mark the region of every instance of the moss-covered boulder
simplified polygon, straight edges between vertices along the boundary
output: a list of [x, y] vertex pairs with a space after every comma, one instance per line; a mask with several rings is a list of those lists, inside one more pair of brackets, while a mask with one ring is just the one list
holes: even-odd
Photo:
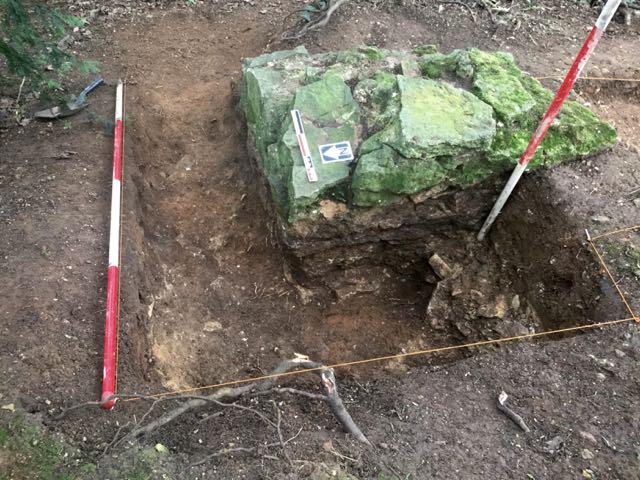
[[[413, 194], [447, 181], [454, 182], [460, 173], [458, 167], [466, 162], [470, 153], [475, 155], [488, 152], [496, 131], [496, 124], [491, 107], [467, 91], [443, 82], [398, 75], [397, 80], [400, 102], [399, 114], [386, 128], [363, 143], [360, 157], [355, 168], [352, 182], [353, 204], [364, 206], [385, 203], [400, 195]], [[457, 161], [442, 161], [443, 158], [457, 159]]]
[[[449, 54], [438, 53], [433, 47], [422, 47], [409, 52], [384, 50], [368, 47], [326, 54], [311, 55], [303, 47], [246, 60], [243, 67], [244, 81], [241, 103], [249, 128], [249, 140], [257, 155], [259, 168], [267, 180], [274, 205], [285, 224], [321, 215], [321, 202], [331, 201], [342, 204], [341, 210], [395, 204], [410, 196], [428, 196], [431, 190], [440, 192], [453, 188], [465, 188], [513, 167], [524, 149], [552, 97], [552, 93], [518, 68], [509, 54], [484, 52], [476, 49], [457, 50]], [[616, 131], [579, 103], [570, 101], [564, 106], [532, 161], [529, 167], [549, 166], [596, 152], [614, 144]], [[300, 111], [319, 182], [308, 182], [289, 112], [293, 109]], [[322, 163], [318, 148], [322, 144], [350, 141], [356, 156], [352, 162]]]

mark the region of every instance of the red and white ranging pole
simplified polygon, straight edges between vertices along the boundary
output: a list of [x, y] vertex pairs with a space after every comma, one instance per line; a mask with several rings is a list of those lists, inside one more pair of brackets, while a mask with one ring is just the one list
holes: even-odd
[[557, 116], [563, 104], [594, 51], [600, 39], [619, 7], [621, 0], [608, 0], [594, 26], [590, 32], [568, 73], [556, 94], [549, 108], [543, 117], [539, 125], [515, 168], [477, 236], [478, 240], [483, 240], [487, 232], [494, 222], [512, 192], [551, 125]]
[[123, 84], [120, 79], [117, 85], [116, 96], [113, 161], [113, 171], [110, 226], [106, 310], [104, 344], [103, 378], [102, 382], [101, 409], [111, 409], [115, 404], [114, 396], [116, 391], [117, 350], [118, 323], [119, 311], [119, 279], [121, 195], [123, 144]]

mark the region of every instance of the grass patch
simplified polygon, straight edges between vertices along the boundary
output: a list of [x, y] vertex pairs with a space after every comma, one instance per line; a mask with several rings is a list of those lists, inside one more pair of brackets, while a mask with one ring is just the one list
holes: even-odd
[[633, 276], [638, 280], [640, 280], [640, 248], [629, 242], [615, 241], [608, 241], [603, 243], [602, 248], [620, 274]]
[[11, 479], [60, 480], [70, 480], [76, 477], [70, 475], [64, 462], [73, 456], [64, 445], [55, 439], [40, 427], [27, 421], [22, 415], [17, 415], [7, 426], [0, 426], [0, 458], [2, 458], [2, 468], [0, 474], [0, 480]]
[[103, 459], [100, 466], [87, 461], [78, 450], [59, 441], [34, 419], [22, 413], [15, 413], [8, 424], [0, 425], [0, 480], [101, 480], [105, 478], [126, 480], [171, 479], [176, 477], [171, 457], [167, 454], [160, 454], [154, 447], [132, 448], [115, 456]]

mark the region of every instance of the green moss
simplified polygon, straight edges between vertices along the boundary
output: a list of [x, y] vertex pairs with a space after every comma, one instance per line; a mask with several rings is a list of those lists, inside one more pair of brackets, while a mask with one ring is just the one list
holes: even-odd
[[421, 69], [423, 75], [432, 79], [438, 79], [443, 77], [446, 75], [454, 73], [458, 65], [457, 59], [450, 55], [446, 55], [439, 53], [435, 53], [422, 56], [417, 61]]
[[240, 104], [246, 118], [248, 126], [260, 158], [265, 159], [267, 146], [275, 142], [281, 129], [282, 122], [288, 113], [293, 93], [302, 83], [306, 74], [305, 70], [287, 71], [268, 68], [249, 68], [245, 70], [243, 99]]
[[418, 46], [411, 50], [411, 53], [418, 55], [425, 55], [438, 53], [438, 48], [434, 45], [420, 45], [422, 46]]
[[93, 477], [93, 475], [97, 473], [97, 465], [92, 463], [86, 463], [79, 468], [79, 472], [80, 474], [83, 478], [88, 477]]
[[153, 447], [144, 447], [140, 452], [138, 456], [139, 459], [146, 464], [151, 465], [155, 463], [159, 456], [159, 452]]
[[273, 52], [261, 55], [257, 57], [244, 59], [242, 64], [246, 68], [264, 67], [272, 63], [278, 62], [290, 58], [300, 56], [308, 56], [309, 54], [307, 50], [304, 46], [299, 46], [292, 50], [286, 50]]
[[[245, 87], [241, 104], [247, 118], [250, 141], [254, 142], [278, 212], [285, 220], [295, 221], [316, 208], [319, 200], [329, 198], [344, 201], [352, 198], [355, 205], [385, 205], [431, 187], [468, 186], [480, 182], [485, 178], [512, 168], [526, 147], [553, 95], [537, 81], [519, 70], [510, 54], [482, 52], [476, 49], [461, 49], [444, 56], [431, 46], [417, 48], [410, 52], [396, 52], [366, 46], [344, 51], [310, 56], [303, 52], [244, 62]], [[531, 161], [530, 168], [548, 166], [597, 152], [616, 142], [615, 130], [577, 102], [567, 102]], [[308, 182], [292, 126], [289, 112], [293, 107], [301, 111], [311, 152], [320, 182]], [[344, 163], [322, 165], [318, 153], [318, 145], [350, 140], [356, 154], [355, 166]], [[405, 75], [397, 75], [399, 65]]]
[[312, 121], [317, 127], [328, 127], [338, 122], [343, 118], [349, 118], [357, 114], [357, 105], [354, 103], [350, 89], [341, 78], [337, 75], [329, 73], [325, 75], [318, 81], [298, 89], [295, 94], [295, 98], [293, 104], [293, 109], [298, 109]]
[[0, 426], [0, 480], [28, 479], [33, 480], [97, 480], [107, 478], [132, 480], [158, 478], [176, 478], [173, 474], [175, 467], [171, 462], [171, 456], [167, 454], [160, 454], [152, 446], [139, 450], [133, 447], [119, 454], [117, 459], [105, 458], [101, 461], [101, 466], [86, 462], [79, 455], [79, 451], [70, 447], [58, 440], [31, 416], [20, 413], [14, 413], [10, 422]]
[[359, 152], [360, 157], [369, 153], [373, 152], [382, 148], [383, 146], [393, 144], [400, 135], [400, 121], [396, 118], [384, 129], [372, 135], [363, 142], [360, 147]]
[[352, 202], [354, 206], [365, 207], [386, 206], [401, 202], [405, 197], [400, 195], [396, 195], [388, 192], [375, 192], [364, 190], [360, 190], [354, 189], [353, 194], [353, 198]]
[[281, 216], [286, 217], [288, 210], [288, 181], [293, 165], [293, 160], [290, 154], [287, 150], [291, 148], [284, 141], [269, 145], [265, 159], [263, 163], [263, 171], [271, 188], [271, 193], [274, 204], [278, 212]]
[[1, 426], [0, 427], [0, 448], [3, 448], [7, 446], [9, 442], [10, 436], [9, 432], [5, 427]]
[[358, 102], [362, 110], [362, 116], [365, 122], [369, 134], [373, 134], [388, 125], [391, 120], [398, 115], [400, 107], [400, 101], [399, 92], [395, 75], [381, 71], [359, 82], [354, 89], [354, 97]]
[[9, 464], [3, 465], [4, 471], [0, 473], [0, 479], [21, 478], [27, 478], [37, 480], [61, 480], [74, 478], [71, 473], [71, 469], [65, 462], [65, 454], [70, 458], [73, 454], [64, 445], [53, 438], [41, 427], [32, 423], [19, 413], [15, 416], [7, 426], [0, 427], [0, 454], [8, 460]]
[[[450, 184], [455, 185], [467, 186], [475, 184], [496, 173], [501, 172], [514, 165], [515, 161], [509, 161], [502, 163], [491, 162], [486, 156], [478, 154], [474, 152], [463, 156], [454, 157], [457, 165], [453, 164], [447, 168], [447, 174]], [[445, 160], [441, 160], [442, 163], [450, 163]]]
[[[294, 220], [312, 204], [324, 198], [328, 189], [333, 191], [348, 180], [350, 169], [349, 164], [344, 162], [322, 163], [317, 146], [347, 140], [355, 144], [357, 139], [357, 126], [359, 122], [359, 108], [352, 96], [350, 89], [339, 76], [328, 72], [318, 81], [298, 89], [291, 107], [300, 111], [307, 139], [311, 149], [311, 154], [318, 177], [318, 182], [309, 182], [291, 120], [287, 119], [285, 129], [276, 148], [270, 147], [269, 161], [272, 162], [265, 170], [270, 181], [275, 180], [278, 198], [284, 201], [279, 208], [286, 211], [289, 219]], [[286, 196], [282, 189], [286, 183]]]
[[631, 275], [640, 281], [640, 247], [637, 246], [630, 242], [614, 241], [609, 240], [602, 243], [602, 247], [608, 260], [614, 265], [614, 269], [621, 275]]
[[398, 75], [398, 85], [400, 92], [402, 107], [399, 114], [400, 128], [400, 136], [396, 141], [387, 142], [407, 158], [418, 158], [424, 156], [441, 156], [460, 154], [472, 149], [483, 151], [488, 149], [495, 134], [496, 125], [491, 108], [466, 91], [444, 83], [418, 78], [409, 78]]
[[[550, 128], [531, 161], [529, 168], [533, 168], [541, 166], [549, 167], [565, 161], [588, 155], [615, 144], [617, 137], [615, 129], [608, 124], [599, 120], [591, 111], [576, 102], [569, 101], [565, 103], [556, 121]], [[510, 161], [514, 163], [522, 154], [526, 148], [535, 129], [537, 122], [523, 128], [506, 127], [498, 129], [488, 157], [490, 161], [508, 165]]]
[[[339, 64], [346, 65], [350, 65], [355, 66], [360, 65], [364, 62], [375, 60], [370, 57], [371, 51], [366, 48], [376, 48], [374, 47], [366, 47], [364, 51], [359, 48], [354, 48], [338, 52], [335, 52], [331, 58], [331, 62], [335, 65]], [[371, 55], [375, 57], [378, 55]]]
[[370, 60], [378, 61], [385, 59], [385, 54], [381, 50], [376, 47], [372, 46], [363, 46], [358, 48], [358, 51], [362, 53]]
[[478, 97], [493, 107], [498, 118], [508, 125], [512, 125], [516, 122], [523, 120], [526, 124], [531, 111], [541, 99], [534, 97], [522, 83], [523, 74], [515, 65], [511, 56], [503, 54], [488, 53], [475, 49], [469, 49], [468, 54], [470, 59], [474, 66], [473, 91]]
[[402, 156], [389, 146], [384, 145], [382, 148], [371, 153], [361, 156], [355, 169], [352, 185], [354, 195], [353, 200], [354, 204], [362, 206], [383, 204], [395, 199], [400, 195], [412, 194], [431, 187], [441, 182], [445, 177], [445, 170], [436, 158], [409, 159]]

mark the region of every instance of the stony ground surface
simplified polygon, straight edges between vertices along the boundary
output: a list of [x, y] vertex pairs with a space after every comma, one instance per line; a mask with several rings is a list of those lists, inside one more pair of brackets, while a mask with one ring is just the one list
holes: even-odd
[[[241, 58], [297, 45], [277, 40], [284, 16], [301, 6], [285, 0], [268, 2], [205, 2], [193, 7], [156, 1], [105, 5], [74, 48], [88, 57], [99, 59], [108, 85], [92, 94], [90, 108], [65, 123], [7, 124], [0, 139], [0, 271], [4, 280], [1, 297], [0, 373], [0, 469], [7, 478], [61, 478], [63, 470], [81, 478], [294, 478], [349, 473], [360, 478], [640, 478], [638, 326], [631, 323], [577, 335], [337, 370], [339, 388], [349, 411], [376, 448], [366, 450], [344, 434], [325, 405], [309, 398], [276, 395], [285, 440], [301, 433], [286, 446], [290, 464], [279, 445], [248, 452], [228, 452], [196, 468], [188, 465], [222, 449], [278, 443], [276, 430], [256, 416], [234, 410], [203, 420], [210, 409], [186, 416], [142, 441], [146, 449], [121, 445], [102, 455], [120, 426], [139, 421], [149, 405], [130, 401], [109, 414], [87, 406], [55, 421], [52, 415], [64, 407], [99, 397], [111, 140], [102, 127], [113, 116], [113, 86], [118, 76], [127, 79], [127, 164], [119, 384], [121, 392], [154, 392], [262, 374], [296, 351], [330, 364], [465, 341], [463, 334], [434, 330], [423, 320], [428, 298], [423, 278], [402, 278], [385, 271], [365, 272], [378, 289], [304, 305], [299, 291], [288, 282], [260, 200], [260, 188], [249, 171], [243, 125], [235, 108]], [[629, 316], [585, 244], [584, 227], [594, 234], [638, 224], [638, 146], [639, 92], [632, 82], [580, 82], [577, 96], [617, 126], [622, 141], [610, 152], [547, 172], [528, 175], [493, 232], [489, 248], [501, 255], [500, 269], [488, 264], [485, 271], [508, 272], [513, 289], [543, 313], [546, 327], [567, 321], [551, 314], [566, 312], [572, 325]], [[390, 49], [434, 43], [442, 51], [471, 46], [512, 51], [519, 65], [537, 77], [557, 76], [566, 68], [596, 14], [580, 2], [518, 2], [509, 14], [494, 11], [496, 23], [477, 5], [470, 11], [455, 4], [358, 2], [343, 6], [324, 30], [304, 40], [311, 52], [336, 50], [366, 42]], [[615, 22], [586, 73], [591, 76], [640, 78], [636, 48], [640, 32], [634, 16], [630, 26]], [[628, 232], [597, 241], [633, 307], [638, 310], [638, 233]], [[525, 435], [495, 407], [500, 391], [510, 394], [508, 403], [532, 429]], [[277, 420], [270, 397], [246, 403]], [[565, 306], [560, 298], [584, 298], [590, 294], [594, 302], [581, 317], [579, 301]], [[298, 388], [318, 391], [314, 378], [308, 376], [286, 382]], [[69, 2], [87, 16], [98, 2]], [[530, 247], [508, 255], [505, 248], [516, 243]], [[546, 79], [545, 84], [554, 89], [558, 80]], [[42, 427], [53, 437], [45, 442]]]

